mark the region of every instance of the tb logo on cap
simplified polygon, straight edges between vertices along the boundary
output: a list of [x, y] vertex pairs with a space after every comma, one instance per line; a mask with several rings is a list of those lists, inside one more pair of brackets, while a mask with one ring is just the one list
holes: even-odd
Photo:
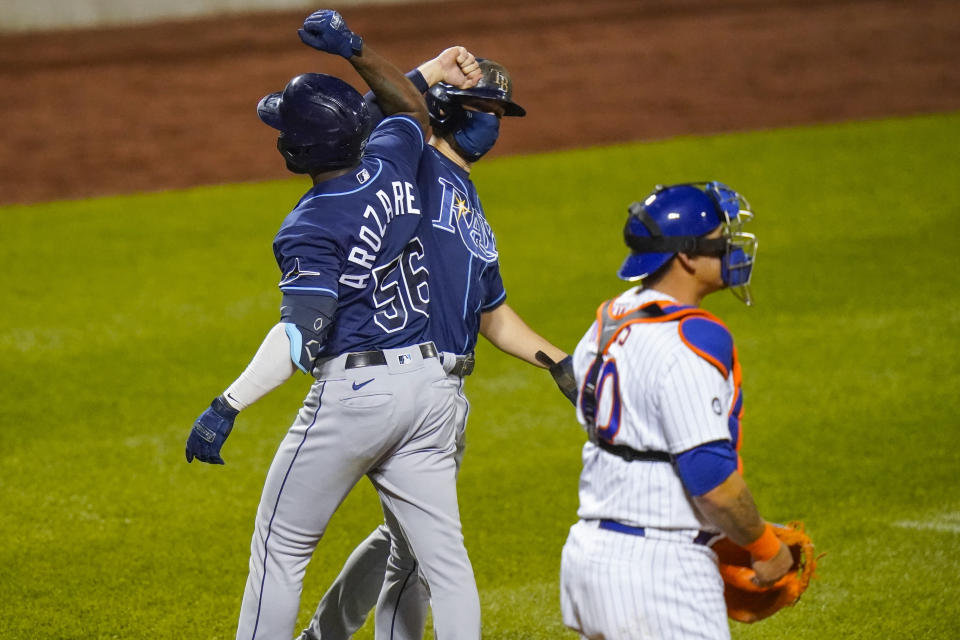
[[505, 75], [498, 71], [497, 70], [496, 75], [495, 82], [500, 89], [506, 94], [509, 90], [509, 82]]

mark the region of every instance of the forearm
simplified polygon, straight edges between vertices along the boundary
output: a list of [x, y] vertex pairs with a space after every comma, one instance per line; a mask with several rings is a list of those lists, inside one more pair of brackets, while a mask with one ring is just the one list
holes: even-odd
[[443, 64], [439, 57], [424, 62], [415, 69], [423, 78], [428, 88], [433, 86], [444, 80], [445, 72]]
[[243, 410], [289, 379], [296, 369], [291, 359], [290, 342], [283, 323], [278, 323], [269, 331], [260, 347], [245, 370], [225, 391], [223, 395], [229, 405], [236, 410]]
[[567, 354], [549, 342], [530, 328], [507, 304], [502, 304], [496, 308], [481, 315], [480, 333], [496, 347], [505, 352], [538, 367], [546, 368], [545, 364], [539, 361], [536, 357], [537, 351], [542, 351], [556, 362], [563, 360]]
[[741, 546], [746, 546], [758, 539], [764, 532], [766, 523], [760, 516], [748, 487], [740, 474], [734, 470], [720, 485], [702, 495], [693, 498], [696, 505], [704, 515], [735, 543]]
[[760, 586], [772, 584], [786, 573], [792, 565], [792, 556], [790, 550], [776, 535], [771, 527], [760, 516], [748, 487], [738, 472], [734, 471], [724, 482], [701, 496], [692, 499], [704, 515], [721, 529], [731, 541], [749, 551], [755, 576], [751, 579]]
[[[381, 110], [374, 93], [371, 91], [364, 94], [364, 99], [368, 107], [374, 123], [378, 124], [385, 118], [385, 114]], [[415, 69], [405, 74], [407, 77], [421, 93], [425, 93], [429, 88], [425, 80], [419, 70]]]
[[401, 113], [409, 114], [418, 120], [424, 129], [428, 126], [429, 120], [423, 96], [410, 80], [391, 63], [365, 44], [360, 52], [349, 58], [350, 62], [374, 93], [380, 109], [385, 116]]

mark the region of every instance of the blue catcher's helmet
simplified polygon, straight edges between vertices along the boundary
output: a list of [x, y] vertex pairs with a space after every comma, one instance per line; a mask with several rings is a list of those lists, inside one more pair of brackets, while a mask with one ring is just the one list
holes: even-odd
[[[749, 305], [752, 301], [749, 285], [757, 247], [756, 236], [742, 231], [742, 225], [754, 217], [749, 205], [743, 197], [722, 183], [714, 181], [705, 183], [692, 183], [658, 187], [641, 202], [630, 204], [628, 219], [623, 231], [625, 241], [631, 252], [620, 268], [618, 275], [625, 280], [642, 280], [661, 268], [678, 252], [694, 255], [716, 255], [722, 258], [722, 279], [735, 295]], [[718, 227], [723, 227], [722, 237], [709, 239], [704, 237]]]
[[324, 74], [308, 73], [294, 77], [281, 92], [269, 94], [260, 101], [257, 108], [260, 119], [268, 125], [280, 131], [277, 144], [278, 149], [287, 161], [288, 169], [298, 173], [315, 173], [352, 166], [359, 161], [371, 129], [372, 119], [363, 97], [351, 86], [338, 78]]
[[469, 89], [461, 89], [449, 84], [441, 82], [430, 88], [425, 97], [432, 126], [452, 131], [461, 125], [464, 119], [461, 101], [465, 98], [473, 98], [493, 100], [502, 104], [505, 110], [504, 115], [522, 117], [526, 115], [525, 109], [512, 101], [512, 80], [506, 69], [500, 64], [492, 60], [477, 58], [482, 75], [478, 83]]

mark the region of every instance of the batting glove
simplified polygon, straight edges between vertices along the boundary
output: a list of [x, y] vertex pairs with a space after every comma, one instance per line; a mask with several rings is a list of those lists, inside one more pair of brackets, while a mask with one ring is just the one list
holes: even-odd
[[536, 359], [547, 366], [550, 373], [562, 394], [576, 407], [579, 393], [578, 385], [573, 372], [572, 356], [568, 355], [559, 362], [554, 361], [542, 351], [537, 351], [535, 355]]
[[561, 392], [575, 407], [577, 403], [579, 389], [573, 371], [572, 356], [568, 355], [562, 360], [549, 368], [551, 374]]
[[233, 427], [235, 419], [239, 411], [230, 407], [221, 396], [218, 396], [204, 412], [198, 417], [189, 435], [186, 445], [186, 459], [189, 464], [195, 456], [199, 461], [212, 464], [225, 464], [220, 454], [220, 450]]
[[360, 52], [362, 47], [362, 38], [350, 31], [341, 15], [337, 11], [326, 9], [313, 12], [305, 21], [302, 28], [298, 30], [298, 35], [304, 43], [318, 50], [339, 55], [347, 59]]

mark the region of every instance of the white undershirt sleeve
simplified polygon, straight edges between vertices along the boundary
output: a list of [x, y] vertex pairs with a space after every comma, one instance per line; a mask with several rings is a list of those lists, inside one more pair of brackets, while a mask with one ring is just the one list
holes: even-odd
[[296, 369], [290, 357], [290, 342], [283, 323], [278, 323], [269, 331], [261, 345], [246, 369], [225, 391], [223, 395], [229, 405], [238, 410], [243, 410], [289, 379]]

